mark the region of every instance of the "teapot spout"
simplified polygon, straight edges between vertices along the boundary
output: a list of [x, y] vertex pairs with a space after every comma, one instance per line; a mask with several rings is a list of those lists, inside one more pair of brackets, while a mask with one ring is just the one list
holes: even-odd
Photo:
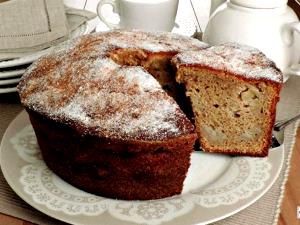
[[224, 3], [228, 1], [226, 0], [211, 0], [210, 12], [210, 16], [214, 13], [217, 8]]

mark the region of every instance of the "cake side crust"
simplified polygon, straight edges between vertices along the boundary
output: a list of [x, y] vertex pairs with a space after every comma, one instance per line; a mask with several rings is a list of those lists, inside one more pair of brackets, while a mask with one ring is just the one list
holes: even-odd
[[182, 185], [190, 164], [190, 156], [193, 150], [193, 146], [196, 138], [196, 134], [192, 134], [162, 142], [161, 141], [144, 143], [132, 142], [121, 142], [117, 143], [109, 139], [105, 140], [105, 138], [100, 141], [96, 138], [89, 135], [84, 136], [65, 124], [61, 124], [45, 118], [32, 111], [28, 110], [29, 116], [35, 132], [44, 160], [49, 168], [69, 183], [86, 191], [106, 197], [131, 200], [140, 200], [157, 199], [171, 196], [176, 194], [180, 194], [182, 190]]

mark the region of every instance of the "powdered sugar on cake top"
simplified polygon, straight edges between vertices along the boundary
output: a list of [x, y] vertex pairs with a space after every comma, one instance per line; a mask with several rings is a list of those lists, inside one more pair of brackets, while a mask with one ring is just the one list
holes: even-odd
[[261, 52], [257, 49], [252, 47], [235, 43], [226, 43], [208, 48], [200, 51], [191, 51], [183, 53], [177, 55], [175, 61], [180, 64], [197, 65], [197, 64], [203, 66], [217, 70], [225, 71], [241, 76], [252, 79], [264, 79], [273, 81], [281, 83], [283, 79], [282, 73], [280, 71], [271, 60], [270, 60]]
[[130, 31], [118, 30], [120, 31], [108, 32], [107, 38], [108, 37], [105, 41], [108, 45], [117, 47], [122, 48], [132, 48], [143, 49], [152, 52], [164, 52], [175, 51], [177, 52], [189, 50], [206, 48], [208, 45], [195, 39], [177, 34], [173, 33], [155, 32]]
[[159, 83], [146, 71], [141, 67], [121, 66], [108, 57], [109, 52], [117, 48], [135, 48], [153, 52], [166, 51], [178, 51], [202, 48], [206, 45], [190, 38], [164, 33], [153, 33], [129, 31], [111, 31], [106, 33], [88, 35], [69, 42], [66, 46], [61, 46], [53, 52], [35, 62], [24, 75], [18, 87], [22, 103], [30, 109], [55, 120], [65, 122], [95, 134], [112, 138], [143, 140], [162, 140], [190, 133], [194, 129], [174, 100], [163, 91]]

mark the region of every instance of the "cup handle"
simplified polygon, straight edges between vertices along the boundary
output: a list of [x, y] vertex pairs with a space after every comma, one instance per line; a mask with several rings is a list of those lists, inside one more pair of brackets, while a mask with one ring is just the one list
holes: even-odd
[[103, 15], [101, 11], [103, 5], [108, 4], [110, 4], [113, 8], [113, 12], [119, 14], [119, 9], [118, 5], [117, 0], [100, 0], [97, 6], [97, 13], [100, 18], [108, 27], [112, 29], [119, 28], [119, 23], [116, 24], [114, 23], [109, 22]]

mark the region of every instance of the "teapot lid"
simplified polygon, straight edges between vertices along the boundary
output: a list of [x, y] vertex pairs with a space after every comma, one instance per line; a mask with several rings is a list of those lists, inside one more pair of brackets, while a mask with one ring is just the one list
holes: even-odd
[[288, 0], [230, 0], [231, 3], [242, 6], [252, 8], [262, 9], [277, 8], [283, 6], [287, 4]]

